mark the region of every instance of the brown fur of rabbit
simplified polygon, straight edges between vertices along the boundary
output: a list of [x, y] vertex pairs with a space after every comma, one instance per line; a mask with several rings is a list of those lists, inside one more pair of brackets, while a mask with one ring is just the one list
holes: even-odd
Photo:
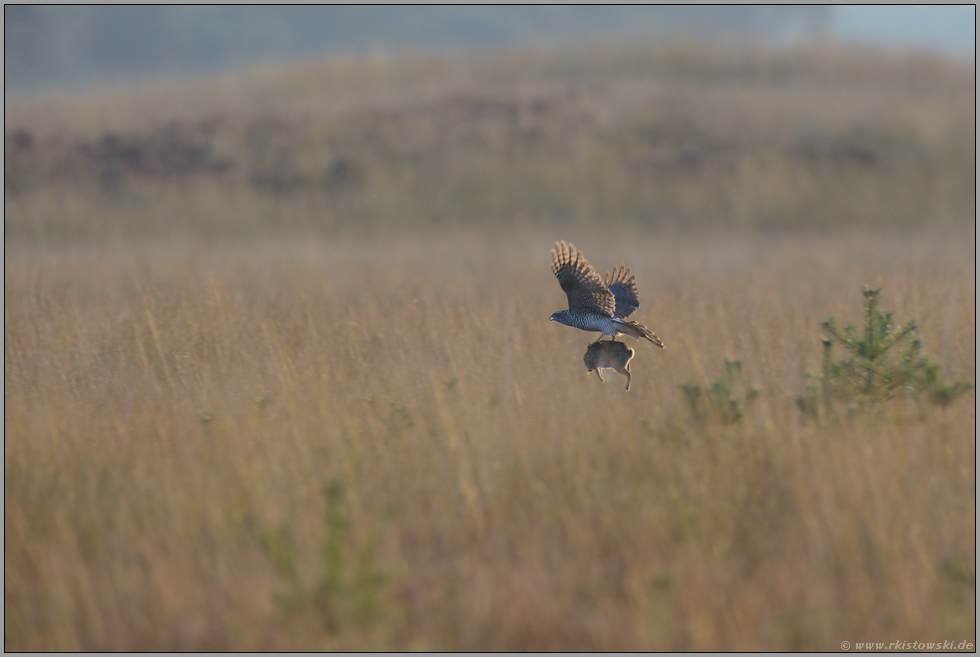
[[598, 341], [590, 344], [584, 356], [584, 362], [589, 372], [596, 371], [601, 382], [605, 382], [600, 369], [613, 369], [627, 377], [625, 390], [630, 390], [631, 377], [630, 362], [634, 355], [634, 350], [622, 341]]

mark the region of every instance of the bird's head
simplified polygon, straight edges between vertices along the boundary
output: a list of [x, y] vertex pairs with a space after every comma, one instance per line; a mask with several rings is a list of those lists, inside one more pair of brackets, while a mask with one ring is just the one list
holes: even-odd
[[557, 321], [562, 311], [556, 311], [549, 317], [549, 321]]

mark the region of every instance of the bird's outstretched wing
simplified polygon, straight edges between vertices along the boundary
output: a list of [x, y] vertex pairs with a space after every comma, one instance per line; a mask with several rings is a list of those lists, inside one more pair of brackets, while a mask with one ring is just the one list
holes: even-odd
[[615, 298], [615, 318], [624, 319], [633, 313], [640, 305], [636, 289], [635, 278], [628, 269], [621, 265], [614, 269], [611, 277], [607, 271], [605, 277], [605, 284]]
[[617, 304], [613, 294], [596, 271], [573, 245], [561, 241], [556, 243], [552, 251], [553, 264], [552, 269], [568, 299], [569, 310], [575, 312], [581, 311], [598, 313], [608, 317], [613, 317]]

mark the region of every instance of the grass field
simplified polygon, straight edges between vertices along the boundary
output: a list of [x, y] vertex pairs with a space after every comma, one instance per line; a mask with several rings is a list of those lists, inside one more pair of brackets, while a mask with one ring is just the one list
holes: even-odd
[[[859, 320], [860, 283], [881, 283], [898, 318], [917, 317], [928, 346], [950, 377], [972, 377], [976, 342], [972, 239], [884, 244], [859, 237], [828, 241], [603, 240], [589, 240], [592, 261], [611, 264], [620, 255], [637, 273], [643, 303], [638, 315], [668, 343], [666, 352], [638, 344], [630, 394], [616, 375], [604, 385], [587, 377], [581, 358], [589, 336], [546, 320], [565, 300], [549, 271], [546, 238], [494, 243], [474, 238], [392, 244], [287, 243], [217, 248], [180, 244], [7, 253], [5, 269], [5, 642], [19, 649], [240, 649], [363, 648], [494, 649], [834, 649], [841, 639], [972, 636], [974, 619], [975, 409], [969, 400], [942, 409], [923, 402], [894, 403], [848, 421], [808, 426], [792, 403], [806, 369], [819, 367], [818, 320], [830, 315]], [[743, 360], [745, 382], [763, 391], [753, 414], [737, 426], [691, 424], [679, 384], [717, 378], [725, 356]], [[330, 526], [339, 540], [338, 585], [316, 597], [329, 568], [321, 551]], [[342, 483], [346, 530], [326, 522], [322, 487]]]
[[[937, 60], [859, 55], [677, 49], [600, 52], [590, 59], [536, 54], [332, 62], [244, 74], [213, 84], [181, 83], [30, 100], [6, 111], [4, 382], [4, 642], [6, 650], [838, 650], [842, 641], [975, 641], [976, 415], [972, 390], [945, 407], [909, 394], [863, 408], [838, 401], [816, 419], [802, 413], [796, 401], [823, 358], [819, 322], [831, 316], [861, 325], [861, 285], [877, 286], [898, 324], [914, 317], [925, 349], [948, 381], [976, 376], [975, 244], [973, 75]], [[664, 339], [666, 351], [636, 342], [631, 390], [611, 371], [602, 385], [581, 361], [591, 335], [546, 320], [566, 302], [549, 268], [554, 240], [572, 240], [601, 272], [623, 262], [635, 271], [642, 306], [634, 317]], [[719, 380], [726, 358], [742, 361], [742, 384], [759, 392], [738, 422], [692, 416], [682, 385]], [[533, 149], [522, 135], [544, 90], [605, 84], [618, 93], [574, 92], [559, 110], [582, 119], [548, 123]], [[209, 115], [221, 117], [196, 158], [159, 136], [201, 125]], [[627, 158], [638, 116], [668, 131]], [[423, 102], [449, 109], [438, 121], [414, 110]], [[517, 120], [506, 110], [485, 102], [498, 97], [519, 103]], [[691, 117], [686, 132], [673, 134], [669, 117]], [[820, 119], [822, 138], [799, 142]]]

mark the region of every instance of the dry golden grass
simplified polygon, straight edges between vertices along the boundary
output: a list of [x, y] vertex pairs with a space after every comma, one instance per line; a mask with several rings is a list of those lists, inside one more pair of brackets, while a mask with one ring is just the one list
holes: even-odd
[[[859, 322], [861, 284], [880, 285], [898, 320], [917, 318], [927, 349], [950, 379], [972, 377], [975, 364], [975, 231], [903, 237], [849, 234], [802, 237], [660, 238], [594, 229], [556, 233], [460, 234], [433, 239], [262, 241], [214, 244], [178, 240], [110, 246], [5, 247], [4, 419], [5, 650], [349, 649], [560, 650], [835, 650], [842, 640], [971, 640], [975, 635], [975, 410], [973, 393], [946, 408], [901, 399], [836, 422], [803, 423], [792, 398], [820, 357], [818, 321], [830, 315]], [[587, 378], [581, 355], [594, 336], [546, 321], [565, 301], [547, 266], [555, 238], [571, 239], [599, 269], [624, 261], [636, 273], [642, 305], [636, 317], [665, 340], [667, 351], [636, 345], [631, 392]], [[679, 385], [718, 377], [725, 357], [742, 359], [745, 382], [762, 390], [753, 413], [735, 426], [691, 424]]]

